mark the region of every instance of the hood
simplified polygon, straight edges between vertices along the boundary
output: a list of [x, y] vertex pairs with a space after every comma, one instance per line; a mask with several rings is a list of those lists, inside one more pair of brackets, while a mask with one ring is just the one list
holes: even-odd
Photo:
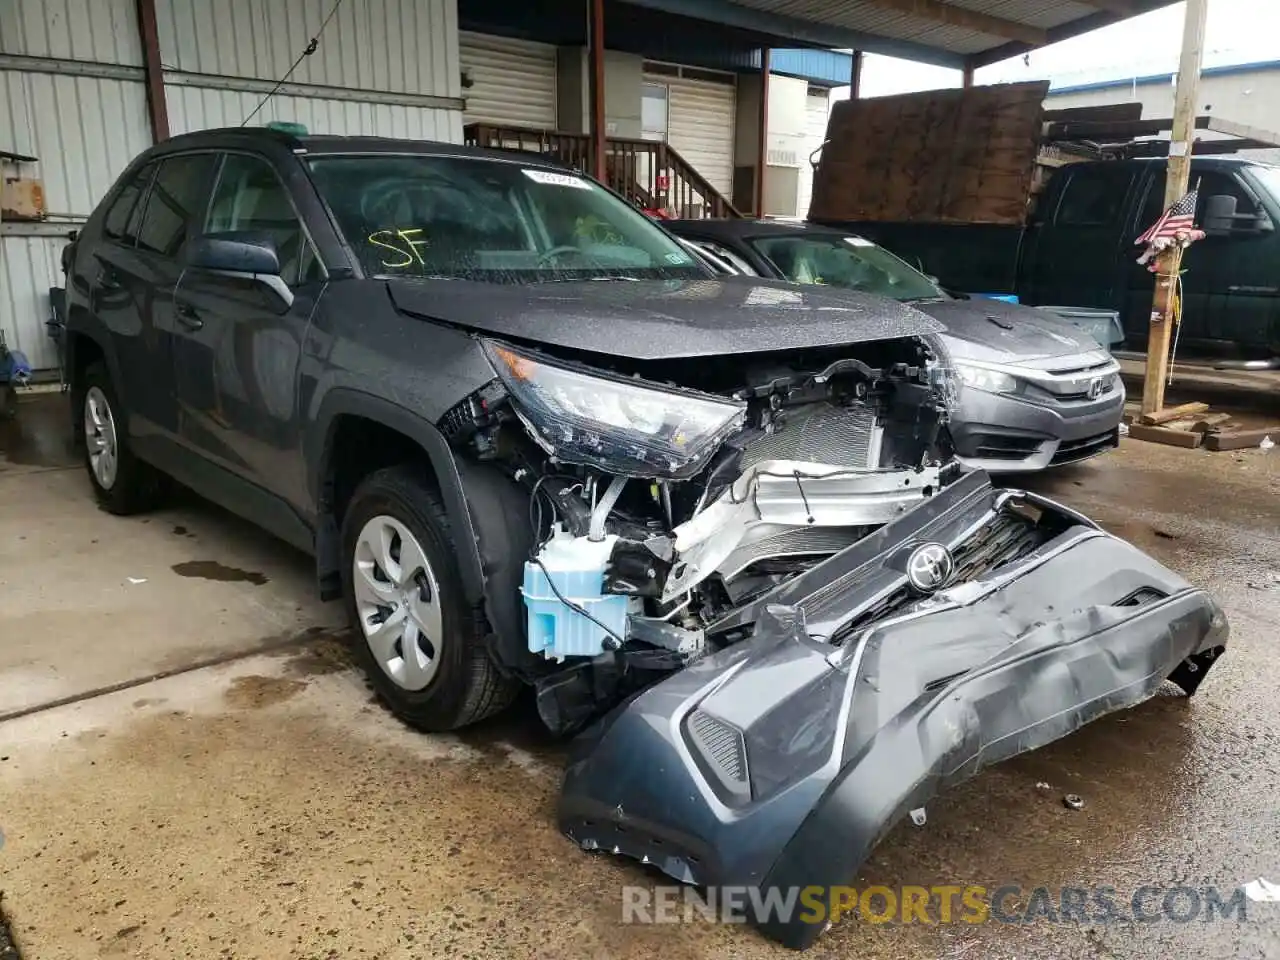
[[557, 282], [529, 285], [486, 284], [456, 280], [386, 280], [393, 304], [404, 313], [445, 322], [499, 337], [635, 360], [655, 360], [717, 356], [833, 346], [894, 338], [942, 333], [943, 326], [909, 305], [850, 291], [816, 290], [773, 281], [739, 277], [721, 279]]
[[1000, 301], [976, 298], [968, 300], [950, 300], [917, 304], [918, 308], [946, 326], [945, 341], [953, 358], [1012, 363], [1099, 352], [1102, 348], [1095, 339], [1066, 320], [1039, 309]]

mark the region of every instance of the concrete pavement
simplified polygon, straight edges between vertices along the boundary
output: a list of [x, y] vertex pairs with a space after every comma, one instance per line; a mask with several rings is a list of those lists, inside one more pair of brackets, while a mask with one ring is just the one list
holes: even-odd
[[[565, 748], [541, 734], [528, 704], [460, 736], [424, 736], [406, 730], [377, 705], [335, 641], [324, 640], [174, 676], [0, 723], [0, 891], [26, 960], [103, 957], [353, 958], [488, 957], [751, 958], [792, 956], [736, 925], [623, 926], [621, 886], [663, 882], [634, 864], [582, 854], [555, 830], [553, 810]], [[1119, 452], [1030, 484], [1084, 510], [1220, 597], [1233, 623], [1231, 647], [1193, 701], [1167, 695], [1102, 720], [1049, 747], [998, 766], [930, 803], [925, 826], [900, 825], [877, 849], [855, 884], [1109, 885], [1126, 892], [1148, 883], [1235, 886], [1260, 876], [1280, 882], [1280, 664], [1275, 653], [1280, 597], [1280, 451], [1214, 454], [1125, 441]], [[204, 642], [242, 650], [295, 628], [332, 626], [332, 606], [314, 603], [305, 560], [210, 508], [188, 503], [147, 523], [99, 515], [75, 471], [6, 475], [0, 470], [0, 690], [14, 704], [13, 678], [47, 669], [61, 692], [85, 688], [94, 675], [139, 676]], [[1249, 904], [1247, 921], [906, 925], [845, 922], [832, 929], [809, 956], [892, 958], [1280, 957], [1280, 905]], [[58, 586], [83, 580], [96, 610], [123, 610], [112, 629], [86, 632]], [[196, 559], [266, 576], [266, 584], [180, 577], [171, 568]], [[62, 666], [104, 644], [114, 651], [95, 671]], [[139, 549], [105, 546], [100, 524]], [[212, 630], [195, 613], [228, 611]], [[1063, 806], [1067, 791], [1085, 797], [1083, 811]]]

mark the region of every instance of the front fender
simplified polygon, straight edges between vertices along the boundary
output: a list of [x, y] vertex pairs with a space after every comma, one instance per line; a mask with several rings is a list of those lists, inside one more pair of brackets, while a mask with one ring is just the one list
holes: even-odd
[[393, 429], [419, 445], [429, 462], [451, 524], [458, 551], [458, 562], [468, 602], [483, 604], [490, 624], [499, 639], [497, 658], [511, 669], [517, 665], [524, 646], [519, 587], [523, 559], [529, 554], [532, 536], [527, 515], [528, 499], [515, 484], [493, 469], [472, 464], [458, 458], [439, 429], [416, 413], [379, 397], [348, 388], [335, 388], [326, 394], [304, 440], [310, 494], [316, 509], [316, 548], [318, 569], [322, 583], [330, 582], [340, 563], [337, 521], [328, 507], [325, 486], [330, 470], [335, 422], [340, 415], [358, 416]]

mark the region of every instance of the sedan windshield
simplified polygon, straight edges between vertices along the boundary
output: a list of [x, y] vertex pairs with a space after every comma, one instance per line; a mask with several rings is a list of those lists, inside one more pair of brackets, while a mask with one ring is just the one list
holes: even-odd
[[441, 156], [389, 155], [321, 156], [310, 160], [311, 175], [368, 276], [466, 279], [490, 282], [521, 283], [582, 279], [673, 279], [708, 276], [708, 271], [676, 241], [640, 212], [584, 176], [509, 161]]
[[798, 283], [837, 286], [904, 301], [942, 298], [946, 296], [932, 280], [889, 252], [860, 237], [815, 234], [755, 237], [749, 241], [761, 254], [774, 264], [786, 279]]

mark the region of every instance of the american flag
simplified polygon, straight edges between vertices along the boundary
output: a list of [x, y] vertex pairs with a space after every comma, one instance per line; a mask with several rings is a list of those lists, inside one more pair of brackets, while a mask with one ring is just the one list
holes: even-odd
[[1164, 212], [1159, 219], [1136, 239], [1135, 245], [1149, 245], [1161, 239], [1176, 239], [1179, 233], [1190, 233], [1190, 239], [1198, 239], [1204, 235], [1194, 227], [1194, 218], [1198, 197], [1198, 190], [1194, 188]]

